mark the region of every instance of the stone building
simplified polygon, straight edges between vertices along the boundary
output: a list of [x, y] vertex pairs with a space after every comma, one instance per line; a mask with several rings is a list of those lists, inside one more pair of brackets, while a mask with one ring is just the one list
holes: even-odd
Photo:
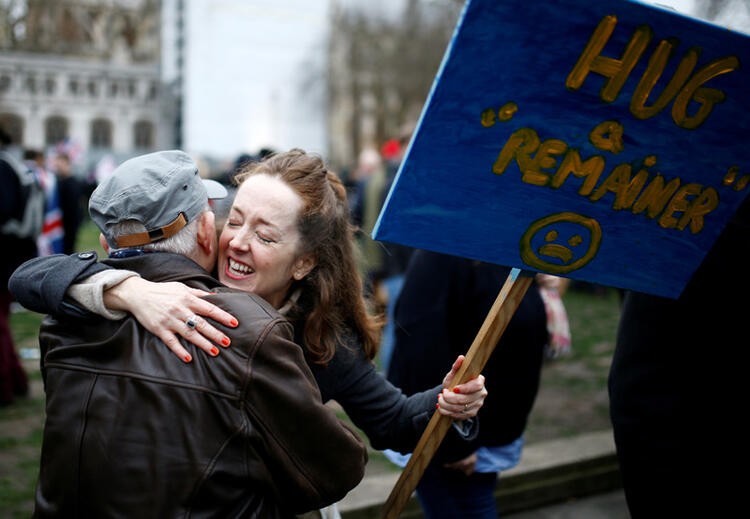
[[115, 0], [107, 2], [88, 0], [27, 0], [25, 10], [18, 13], [7, 7], [0, 7], [0, 123], [12, 136], [16, 145], [26, 148], [47, 149], [66, 139], [76, 142], [91, 160], [107, 152], [121, 158], [155, 149], [172, 147], [174, 142], [174, 107], [169, 90], [161, 81], [160, 2], [155, 0]]

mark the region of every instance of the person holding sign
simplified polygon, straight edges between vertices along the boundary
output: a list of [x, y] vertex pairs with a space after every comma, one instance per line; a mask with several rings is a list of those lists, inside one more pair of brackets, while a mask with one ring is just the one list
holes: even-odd
[[[471, 425], [487, 394], [482, 375], [459, 385], [456, 392], [447, 391], [464, 357], [458, 357], [442, 383], [408, 398], [376, 371], [374, 363], [381, 323], [368, 313], [362, 282], [356, 266], [353, 233], [344, 187], [337, 175], [329, 170], [320, 158], [298, 149], [273, 155], [260, 162], [245, 164], [237, 180], [239, 187], [219, 241], [218, 277], [224, 284], [260, 295], [293, 322], [296, 342], [302, 346], [324, 401], [336, 400], [376, 448], [413, 449], [435, 410], [456, 420], [458, 425]], [[107, 290], [102, 301], [107, 266], [75, 256], [51, 256], [26, 263], [12, 275], [11, 290], [27, 308], [42, 312], [81, 314], [80, 301], [115, 319], [105, 305], [130, 312], [150, 331], [162, 339], [181, 359], [188, 354], [176, 337], [180, 336], [209, 352], [224, 336], [202, 318], [195, 329], [186, 326], [186, 319], [194, 314], [212, 317], [222, 324], [229, 324], [214, 306], [201, 297], [207, 293], [189, 290], [178, 283], [154, 284], [134, 276]], [[79, 305], [63, 296], [70, 283], [84, 280], [94, 273], [96, 277], [68, 292], [78, 297]], [[454, 427], [451, 437], [460, 443], [464, 435], [472, 435], [475, 428]]]
[[[536, 281], [529, 288], [484, 368], [490, 393], [479, 416], [480, 426], [478, 437], [466, 445], [464, 453], [452, 459], [436, 455], [415, 488], [425, 516], [429, 519], [470, 518], [498, 518], [494, 495], [498, 473], [519, 463], [523, 443], [522, 435], [539, 387], [545, 348], [548, 341], [547, 315]], [[395, 343], [388, 379], [409, 394], [425, 390], [441, 379], [443, 366], [471, 345], [510, 271], [506, 267], [418, 249], [413, 254], [406, 271], [404, 284], [396, 306]], [[404, 460], [388, 451], [387, 456], [398, 464]]]
[[[744, 201], [678, 299], [669, 299], [632, 291], [625, 293], [614, 356], [609, 376], [609, 389], [612, 423], [627, 504], [633, 519], [657, 517], [733, 517], [746, 507], [743, 472], [748, 453], [745, 416], [747, 387], [748, 305], [744, 298], [750, 293], [750, 278], [741, 270], [750, 253], [750, 197]], [[730, 272], [735, 274], [730, 281], [720, 277]]]

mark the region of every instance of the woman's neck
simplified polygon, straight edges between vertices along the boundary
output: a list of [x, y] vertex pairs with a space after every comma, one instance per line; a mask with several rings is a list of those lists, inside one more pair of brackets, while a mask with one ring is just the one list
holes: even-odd
[[299, 299], [301, 292], [301, 288], [295, 288], [288, 296], [284, 301], [282, 305], [277, 309], [281, 315], [286, 316]]

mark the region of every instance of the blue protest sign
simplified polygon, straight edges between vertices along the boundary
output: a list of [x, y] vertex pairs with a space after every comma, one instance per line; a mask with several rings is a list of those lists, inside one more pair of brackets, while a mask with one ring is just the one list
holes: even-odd
[[373, 233], [375, 239], [669, 297], [677, 297], [750, 189], [750, 37], [663, 8], [626, 0], [534, 0], [469, 0], [450, 44], [404, 160]]

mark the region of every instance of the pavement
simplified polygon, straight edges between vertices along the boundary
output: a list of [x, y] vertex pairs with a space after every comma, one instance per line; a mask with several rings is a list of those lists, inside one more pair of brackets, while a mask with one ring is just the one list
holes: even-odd
[[[623, 494], [611, 430], [526, 445], [520, 465], [502, 474], [495, 492], [501, 517], [516, 519], [630, 519]], [[397, 482], [400, 472], [377, 455], [372, 456], [364, 480], [337, 505], [343, 519], [373, 519], [382, 517], [384, 503]], [[419, 519], [423, 517], [416, 498], [412, 497], [401, 512], [400, 519]]]
[[630, 519], [630, 517], [622, 490], [618, 490], [605, 493], [570, 499], [566, 501], [520, 512], [501, 515], [506, 519]]

